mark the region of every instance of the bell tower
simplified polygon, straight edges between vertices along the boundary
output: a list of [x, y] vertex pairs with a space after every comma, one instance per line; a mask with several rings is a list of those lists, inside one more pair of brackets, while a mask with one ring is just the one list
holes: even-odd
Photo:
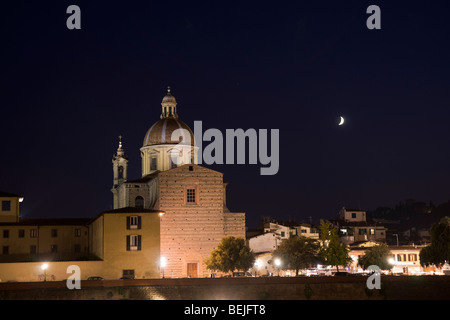
[[113, 166], [113, 188], [115, 188], [122, 183], [127, 181], [127, 173], [128, 159], [125, 155], [122, 145], [122, 136], [119, 136], [119, 146], [117, 150], [116, 155], [114, 155], [112, 160]]

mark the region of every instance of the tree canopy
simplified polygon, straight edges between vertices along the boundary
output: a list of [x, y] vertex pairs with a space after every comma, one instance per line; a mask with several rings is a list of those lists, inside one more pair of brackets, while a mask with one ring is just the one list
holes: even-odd
[[420, 251], [420, 260], [422, 266], [428, 266], [433, 264], [438, 267], [442, 267], [446, 262], [450, 262], [450, 217], [444, 217], [438, 223], [434, 223], [431, 227], [430, 231], [431, 237], [431, 245], [427, 246]]
[[382, 244], [372, 247], [365, 251], [364, 256], [359, 260], [359, 264], [363, 269], [367, 269], [369, 266], [374, 265], [378, 266], [382, 270], [389, 270], [394, 266], [389, 263], [390, 251], [389, 247], [383, 243]]
[[321, 262], [318, 254], [320, 245], [316, 240], [308, 238], [301, 236], [291, 237], [283, 241], [277, 249], [273, 253], [274, 258], [279, 258], [282, 262], [281, 269], [291, 269], [295, 270], [297, 276], [300, 269], [304, 269], [309, 268], [316, 265]]
[[340, 240], [335, 227], [329, 223], [323, 220], [320, 220], [320, 239], [323, 243], [319, 253], [322, 260], [324, 264], [334, 266], [335, 266], [338, 272], [340, 266], [346, 266], [353, 261], [349, 255], [349, 250], [346, 246], [342, 244]]
[[212, 251], [210, 256], [204, 261], [208, 270], [215, 270], [223, 272], [232, 272], [236, 270], [245, 271], [249, 269], [253, 266], [255, 259], [255, 255], [246, 244], [244, 239], [231, 236], [227, 237], [224, 237], [218, 245], [217, 248]]

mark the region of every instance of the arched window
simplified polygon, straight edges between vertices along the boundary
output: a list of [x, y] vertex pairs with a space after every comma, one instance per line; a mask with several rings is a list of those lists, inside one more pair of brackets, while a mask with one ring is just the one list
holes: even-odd
[[118, 169], [118, 177], [119, 179], [123, 179], [124, 170], [123, 166], [119, 166]]
[[144, 198], [141, 196], [137, 196], [135, 199], [135, 207], [138, 208], [143, 208], [144, 206]]

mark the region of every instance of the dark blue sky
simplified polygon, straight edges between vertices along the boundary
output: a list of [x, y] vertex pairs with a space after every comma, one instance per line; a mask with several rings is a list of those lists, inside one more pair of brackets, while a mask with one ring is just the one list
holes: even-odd
[[[141, 167], [139, 149], [147, 129], [159, 118], [161, 100], [169, 84], [177, 100], [180, 119], [192, 127], [195, 120], [203, 120], [203, 128], [280, 129], [280, 170], [276, 176], [259, 176], [260, 165], [215, 165], [209, 167], [222, 172], [229, 183], [227, 198], [230, 210], [246, 212], [249, 227], [255, 226], [263, 215], [283, 219], [309, 220], [336, 216], [342, 205], [370, 210], [380, 206], [390, 206], [408, 198], [439, 203], [449, 200], [450, 79], [449, 6], [447, 2], [385, 1], [331, 1], [311, 4], [298, 1], [260, 2], [196, 1], [129, 1], [125, 2], [87, 1], [1, 2], [0, 36], [1, 146], [0, 190], [23, 194], [22, 215], [28, 217], [89, 217], [112, 207], [112, 155], [117, 150], [118, 134], [123, 136], [124, 147], [129, 159], [130, 178], [139, 178]], [[68, 30], [66, 8], [73, 3], [81, 7], [81, 30]], [[366, 9], [371, 3], [381, 7], [381, 30], [368, 30]], [[341, 114], [347, 120], [344, 126], [337, 126]]]

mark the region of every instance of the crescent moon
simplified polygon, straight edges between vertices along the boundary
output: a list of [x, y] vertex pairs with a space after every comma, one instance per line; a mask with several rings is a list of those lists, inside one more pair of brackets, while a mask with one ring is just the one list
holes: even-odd
[[339, 126], [340, 124], [340, 126], [344, 124], [344, 120], [345, 121], [343, 117], [341, 115], [340, 120]]

